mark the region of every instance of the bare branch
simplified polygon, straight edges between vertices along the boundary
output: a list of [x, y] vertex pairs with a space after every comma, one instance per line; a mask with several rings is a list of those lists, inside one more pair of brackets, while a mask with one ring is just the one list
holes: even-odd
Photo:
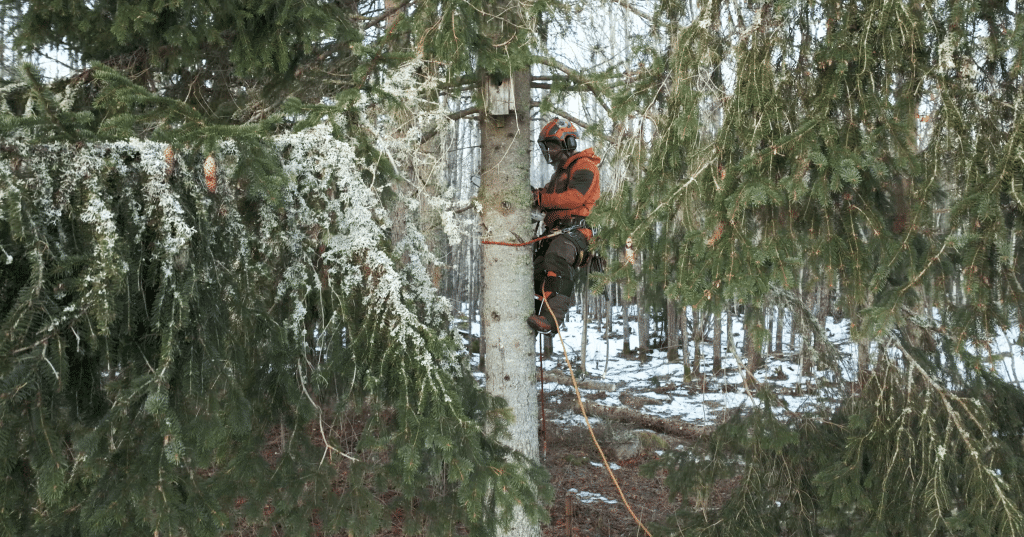
[[652, 16], [649, 14], [641, 11], [635, 7], [627, 0], [613, 0], [617, 3], [623, 7], [628, 11], [648, 22], [652, 22]]
[[604, 96], [602, 91], [594, 85], [593, 81], [587, 80], [576, 70], [552, 58], [543, 56], [534, 56], [534, 63], [542, 64], [559, 71], [563, 73], [571, 80], [584, 86], [595, 96], [597, 101], [606, 112], [611, 116], [611, 109], [605, 102]]
[[362, 30], [365, 30], [378, 24], [379, 24], [411, 3], [411, 0], [403, 0], [403, 1], [391, 8], [385, 10], [377, 16], [363, 24]]
[[[551, 111], [560, 116], [585, 129], [588, 129], [587, 134], [600, 138], [610, 144], [614, 144], [615, 140], [611, 137], [597, 130], [589, 130], [592, 125], [589, 123], [576, 117], [564, 110], [556, 107], [552, 107]], [[541, 102], [537, 101], [531, 101], [531, 107], [539, 108]]]

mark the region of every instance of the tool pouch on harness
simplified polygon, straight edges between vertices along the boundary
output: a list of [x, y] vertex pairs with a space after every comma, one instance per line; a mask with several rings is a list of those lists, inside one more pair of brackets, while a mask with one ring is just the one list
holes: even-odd
[[580, 256], [581, 260], [578, 262], [577, 267], [590, 273], [598, 272], [603, 273], [607, 264], [606, 260], [597, 252], [590, 250], [582, 251]]
[[606, 261], [601, 257], [599, 253], [589, 249], [589, 239], [579, 230], [584, 229], [590, 229], [596, 236], [596, 232], [582, 218], [577, 221], [570, 223], [569, 231], [563, 232], [574, 245], [577, 249], [577, 257], [573, 264], [573, 268], [590, 272], [603, 272], [606, 266]]

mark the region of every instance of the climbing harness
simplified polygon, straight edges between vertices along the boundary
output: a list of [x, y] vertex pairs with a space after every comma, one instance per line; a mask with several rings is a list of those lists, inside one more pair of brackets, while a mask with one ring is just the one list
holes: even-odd
[[586, 227], [586, 220], [581, 218], [579, 221], [566, 227], [556, 227], [556, 229], [550, 233], [540, 237], [535, 238], [529, 241], [517, 243], [483, 240], [482, 239], [481, 244], [499, 245], [517, 247], [527, 246], [547, 239], [553, 238], [559, 235], [566, 234], [575, 230]]

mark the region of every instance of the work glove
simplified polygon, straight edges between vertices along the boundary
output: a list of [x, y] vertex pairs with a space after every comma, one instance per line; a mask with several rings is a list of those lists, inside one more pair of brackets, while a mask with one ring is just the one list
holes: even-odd
[[532, 191], [533, 205], [536, 206], [540, 206], [542, 191], [544, 189], [532, 188], [531, 191]]

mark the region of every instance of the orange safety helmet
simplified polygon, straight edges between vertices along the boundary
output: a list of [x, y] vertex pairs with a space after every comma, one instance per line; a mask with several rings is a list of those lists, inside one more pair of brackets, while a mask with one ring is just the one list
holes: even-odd
[[558, 143], [562, 149], [568, 152], [576, 151], [577, 141], [579, 134], [575, 126], [569, 121], [559, 118], [554, 118], [547, 123], [540, 131], [537, 141], [542, 153], [547, 161], [551, 163], [545, 143], [550, 141]]

